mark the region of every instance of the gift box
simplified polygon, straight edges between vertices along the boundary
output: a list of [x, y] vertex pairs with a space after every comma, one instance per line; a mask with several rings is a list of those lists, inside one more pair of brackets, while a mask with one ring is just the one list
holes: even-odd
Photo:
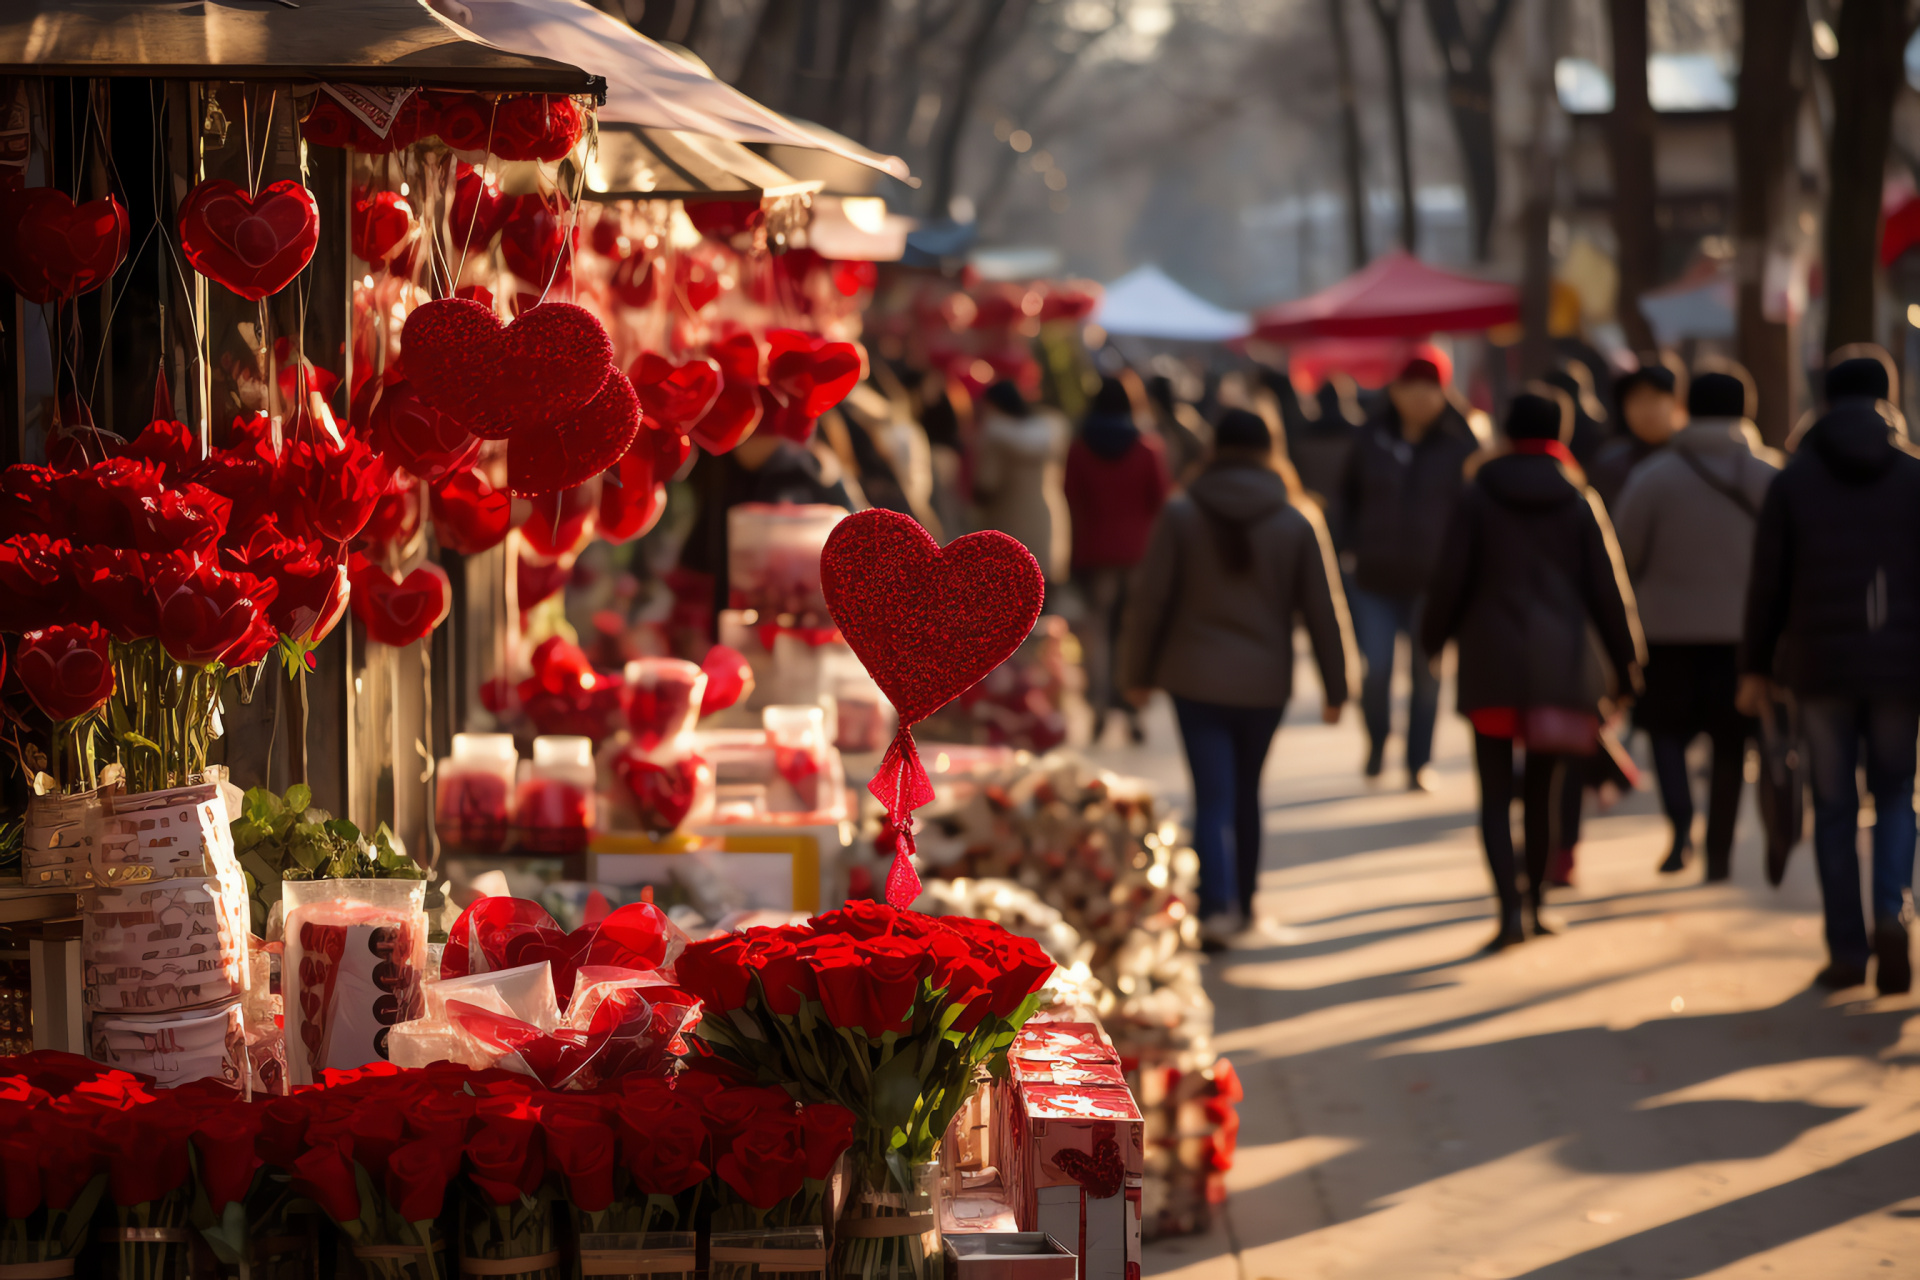
[[1140, 1209], [1144, 1151], [1143, 1118], [1130, 1092], [1123, 1087], [1014, 1083], [1010, 1087], [1007, 1155], [1002, 1170], [1019, 1225], [1023, 1231], [1043, 1231], [1069, 1244], [1081, 1261], [1080, 1280], [1138, 1280], [1141, 1257]]
[[191, 876], [97, 888], [85, 894], [82, 948], [88, 1007], [108, 1010], [151, 1011], [186, 1009], [230, 999], [246, 991], [248, 922], [244, 885], [231, 883], [226, 877]]
[[250, 1097], [250, 1061], [241, 1000], [233, 999], [211, 1008], [156, 1014], [95, 1014], [89, 1025], [89, 1056], [108, 1066], [152, 1077], [161, 1086], [175, 1086], [202, 1079], [216, 1079], [232, 1087], [243, 1097]]

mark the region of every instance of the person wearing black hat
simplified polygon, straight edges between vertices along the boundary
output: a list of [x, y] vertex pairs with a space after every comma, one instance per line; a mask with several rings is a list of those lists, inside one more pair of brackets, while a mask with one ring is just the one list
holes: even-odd
[[[1814, 849], [1822, 892], [1829, 963], [1815, 978], [1825, 988], [1842, 989], [1864, 982], [1869, 958], [1877, 960], [1876, 985], [1883, 995], [1911, 988], [1909, 925], [1916, 831], [1913, 795], [1920, 716], [1920, 460], [1896, 434], [1879, 405], [1894, 398], [1888, 365], [1870, 357], [1842, 360], [1828, 370], [1827, 412], [1812, 425], [1770, 489], [1759, 512], [1740, 663], [1740, 707], [1753, 715], [1769, 704], [1775, 683], [1790, 690], [1808, 750], [1814, 807]], [[1876, 811], [1871, 843], [1872, 938], [1861, 908], [1856, 774], [1864, 746], [1865, 773]]]
[[1201, 474], [1162, 509], [1128, 591], [1116, 664], [1121, 686], [1137, 706], [1157, 687], [1171, 693], [1193, 780], [1195, 849], [1199, 856], [1201, 921], [1205, 945], [1217, 948], [1251, 922], [1260, 861], [1262, 818], [1259, 789], [1262, 766], [1292, 692], [1295, 617], [1307, 630], [1325, 694], [1322, 718], [1332, 724], [1347, 698], [1349, 637], [1344, 600], [1325, 527], [1312, 504], [1298, 500], [1277, 468], [1271, 431], [1259, 415], [1231, 409], [1216, 424], [1211, 459]]
[[1463, 485], [1465, 464], [1480, 445], [1462, 414], [1450, 401], [1436, 365], [1423, 357], [1409, 360], [1389, 388], [1383, 409], [1361, 431], [1348, 460], [1342, 503], [1352, 559], [1350, 598], [1356, 635], [1365, 665], [1362, 704], [1370, 745], [1364, 771], [1369, 779], [1381, 775], [1391, 724], [1391, 685], [1398, 635], [1406, 633], [1410, 642], [1412, 681], [1406, 740], [1406, 763], [1410, 788], [1425, 791], [1440, 684], [1420, 643], [1422, 610], [1442, 533]]
[[[1510, 822], [1515, 744], [1526, 747], [1523, 781], [1526, 891], [1534, 933], [1547, 932], [1540, 919], [1549, 855], [1554, 848], [1565, 757], [1592, 755], [1606, 704], [1620, 705], [1636, 691], [1645, 652], [1633, 600], [1606, 515], [1580, 474], [1565, 443], [1572, 431], [1572, 407], [1559, 389], [1533, 382], [1511, 405], [1505, 428], [1512, 452], [1484, 463], [1467, 486], [1444, 535], [1423, 622], [1423, 646], [1437, 656], [1450, 639], [1459, 643], [1457, 706], [1473, 725], [1480, 783], [1482, 839], [1500, 903], [1500, 929], [1487, 948], [1498, 951], [1526, 937]], [[1590, 640], [1597, 634], [1605, 661]]]
[[1736, 709], [1737, 655], [1753, 553], [1755, 521], [1779, 466], [1775, 454], [1763, 446], [1753, 423], [1752, 387], [1732, 367], [1695, 376], [1688, 397], [1689, 423], [1633, 472], [1612, 510], [1622, 552], [1650, 650], [1645, 693], [1634, 708], [1635, 724], [1649, 733], [1663, 805], [1672, 826], [1672, 841], [1662, 872], [1680, 872], [1691, 847], [1694, 807], [1685, 753], [1692, 739], [1705, 732], [1712, 740], [1713, 754], [1706, 835], [1706, 878], [1727, 879], [1752, 720]]
[[1615, 420], [1624, 427], [1602, 445], [1586, 469], [1589, 481], [1611, 513], [1634, 467], [1659, 451], [1687, 420], [1676, 372], [1660, 363], [1649, 362], [1620, 377], [1614, 385]]

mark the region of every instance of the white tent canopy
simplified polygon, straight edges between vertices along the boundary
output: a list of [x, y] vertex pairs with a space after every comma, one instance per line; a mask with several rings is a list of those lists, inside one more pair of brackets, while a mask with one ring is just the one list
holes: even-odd
[[1250, 318], [1244, 313], [1227, 311], [1191, 293], [1154, 265], [1148, 263], [1107, 285], [1103, 297], [1091, 320], [1111, 334], [1188, 341], [1224, 341], [1246, 336], [1250, 329]]
[[904, 161], [869, 150], [837, 134], [787, 118], [714, 78], [709, 72], [581, 0], [434, 0], [434, 8], [487, 42], [506, 50], [560, 59], [607, 79], [607, 99], [597, 114], [602, 123], [691, 133], [743, 143], [779, 144], [829, 152], [908, 181], [911, 175]]

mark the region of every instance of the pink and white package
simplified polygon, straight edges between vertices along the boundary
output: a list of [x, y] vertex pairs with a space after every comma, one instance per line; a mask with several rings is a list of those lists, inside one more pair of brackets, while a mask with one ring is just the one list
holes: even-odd
[[324, 880], [288, 882], [285, 886], [285, 954], [283, 962], [286, 1047], [291, 1084], [312, 1084], [323, 1070], [351, 1068], [388, 1059], [388, 1032], [394, 1025], [420, 1017], [424, 1011], [422, 983], [427, 961], [427, 925], [424, 909], [424, 880]]

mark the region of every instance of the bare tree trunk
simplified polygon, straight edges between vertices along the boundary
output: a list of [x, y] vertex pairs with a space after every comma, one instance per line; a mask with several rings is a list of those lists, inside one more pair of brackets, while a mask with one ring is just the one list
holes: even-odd
[[884, 0], [845, 0], [834, 61], [836, 92], [834, 128], [857, 138], [863, 136], [871, 107], [871, 94], [886, 8]]
[[817, 5], [811, 0], [767, 0], [762, 9], [735, 84], [741, 91], [778, 110], [787, 109], [796, 73], [803, 28], [818, 20]]
[[[1656, 119], [1648, 97], [1647, 61], [1649, 48], [1647, 0], [1610, 0], [1614, 95], [1608, 138], [1612, 172], [1612, 217], [1617, 244], [1618, 289], [1616, 311], [1629, 345], [1642, 352], [1654, 348], [1655, 337], [1639, 306], [1639, 298], [1658, 282], [1658, 236], [1654, 210], [1657, 193], [1654, 155]], [[1787, 10], [1776, 0], [1757, 0], [1759, 6]]]
[[1521, 373], [1524, 378], [1540, 378], [1550, 370], [1553, 343], [1548, 328], [1551, 296], [1552, 268], [1549, 240], [1555, 190], [1557, 148], [1550, 5], [1558, 0], [1531, 0], [1527, 21], [1527, 83], [1534, 132], [1528, 160], [1528, 192], [1523, 217], [1524, 259], [1521, 305]]
[[986, 74], [992, 53], [994, 33], [1011, 0], [983, 0], [967, 42], [950, 102], [944, 107], [936, 139], [933, 180], [931, 184], [931, 217], [948, 217], [951, 204], [957, 194], [959, 152], [980, 80]]
[[1346, 189], [1350, 268], [1358, 271], [1369, 259], [1366, 194], [1363, 172], [1364, 159], [1358, 121], [1357, 100], [1350, 42], [1345, 19], [1345, 0], [1327, 0], [1329, 22], [1335, 57], [1336, 77], [1340, 102], [1340, 122], [1343, 148], [1342, 161]]
[[1733, 122], [1737, 181], [1735, 213], [1738, 275], [1737, 350], [1740, 361], [1752, 372], [1758, 386], [1758, 427], [1769, 444], [1781, 445], [1790, 429], [1793, 416], [1791, 339], [1786, 321], [1767, 319], [1764, 307], [1764, 271], [1781, 214], [1784, 176], [1805, 84], [1800, 35], [1808, 29], [1802, 13], [1769, 0], [1744, 0], [1742, 23], [1743, 41], [1738, 96]]
[[1827, 298], [1826, 351], [1851, 343], [1876, 340], [1875, 297], [1879, 220], [1885, 166], [1891, 133], [1892, 109], [1904, 75], [1903, 50], [1912, 29], [1903, 0], [1845, 0], [1838, 18], [1838, 55], [1828, 64], [1833, 104], [1824, 251]]
[[1492, 54], [1512, 7], [1512, 0], [1495, 0], [1477, 35], [1470, 36], [1458, 0], [1427, 0], [1426, 8], [1432, 33], [1445, 62], [1449, 106], [1466, 172], [1475, 259], [1484, 261], [1488, 258], [1493, 221], [1498, 209], [1498, 158], [1493, 126]]
[[1416, 253], [1418, 247], [1417, 218], [1411, 169], [1409, 127], [1402, 45], [1402, 18], [1405, 0], [1370, 0], [1370, 6], [1379, 27], [1386, 59], [1398, 175], [1400, 202], [1400, 243], [1407, 252]]

